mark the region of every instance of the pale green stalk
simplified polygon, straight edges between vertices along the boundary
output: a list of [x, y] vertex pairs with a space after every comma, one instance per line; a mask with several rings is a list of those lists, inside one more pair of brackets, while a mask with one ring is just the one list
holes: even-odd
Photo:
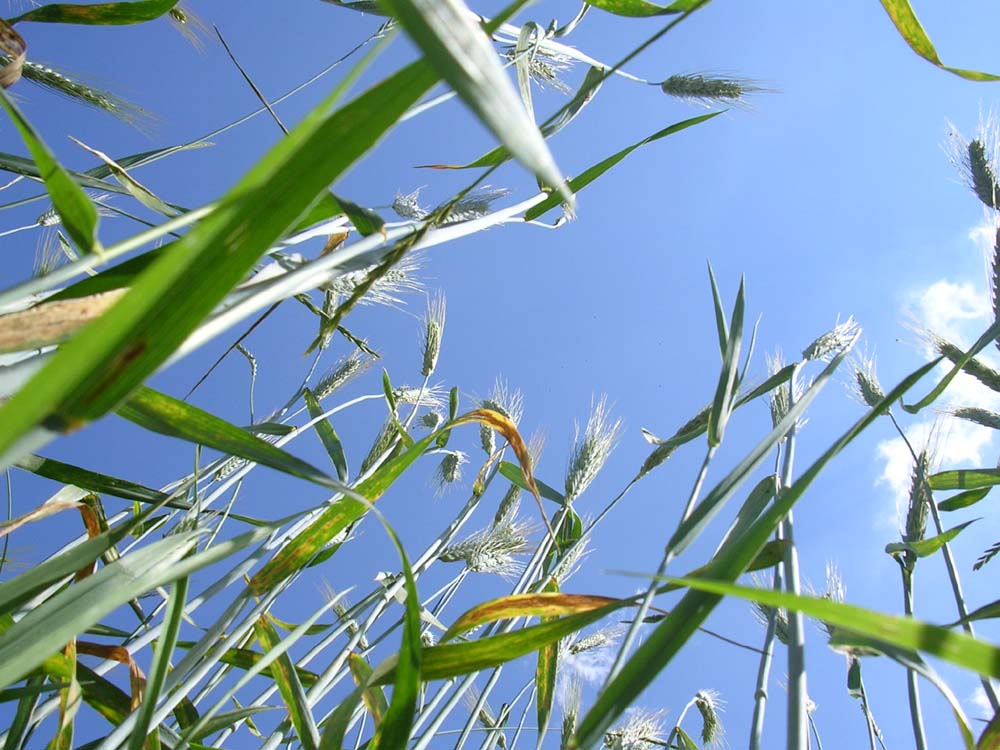
[[[749, 746], [750, 750], [761, 750], [761, 744], [768, 693], [768, 685], [775, 640], [778, 610], [773, 608], [768, 612], [767, 623], [762, 654], [760, 659], [754, 696], [754, 708], [751, 727]], [[773, 588], [779, 592], [783, 587], [781, 565], [775, 567], [773, 578]], [[780, 527], [776, 534], [777, 539], [781, 540], [781, 532]]]
[[[908, 699], [916, 750], [927, 750], [919, 692], [917, 672], [907, 668], [906, 673]], [[904, 606], [904, 613], [908, 616], [912, 617], [914, 613], [914, 602], [913, 571], [901, 568], [903, 580]]]

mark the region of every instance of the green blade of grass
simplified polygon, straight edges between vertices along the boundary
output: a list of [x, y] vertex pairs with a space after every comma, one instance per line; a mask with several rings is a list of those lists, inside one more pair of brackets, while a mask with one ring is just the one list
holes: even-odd
[[541, 182], [558, 191], [564, 200], [571, 203], [573, 199], [536, 125], [528, 115], [498, 58], [491, 41], [476, 21], [476, 16], [459, 0], [381, 0], [382, 6], [392, 14], [420, 47], [427, 61], [450, 85], [515, 158], [538, 177]]
[[500, 620], [521, 617], [539, 617], [549, 619], [591, 611], [623, 601], [609, 597], [573, 594], [546, 591], [541, 593], [509, 595], [481, 603], [461, 615], [441, 637], [440, 642], [445, 643], [479, 626]]
[[[302, 745], [305, 750], [316, 750], [319, 743], [319, 734], [307, 702], [305, 692], [289, 655], [285, 651], [270, 666], [271, 674], [277, 685], [290, 719]], [[277, 647], [282, 640], [264, 615], [254, 623], [254, 632], [265, 653]]]
[[1000, 647], [951, 630], [906, 617], [893, 616], [826, 598], [802, 596], [771, 589], [754, 589], [724, 582], [701, 579], [672, 579], [672, 582], [698, 590], [724, 596], [733, 596], [771, 606], [795, 610], [835, 626], [876, 638], [895, 647], [925, 652], [976, 673], [992, 677], [1000, 677]]
[[991, 490], [990, 486], [982, 488], [970, 490], [957, 494], [938, 503], [938, 509], [947, 512], [969, 507], [977, 503], [988, 495]]
[[348, 658], [349, 668], [357, 686], [363, 688], [362, 699], [371, 716], [375, 727], [379, 726], [388, 707], [388, 703], [383, 690], [379, 687], [366, 688], [373, 672], [371, 667], [365, 658], [355, 653], [351, 653]]
[[[711, 119], [722, 112], [714, 112], [687, 119], [669, 126], [634, 144], [610, 156], [587, 169], [580, 175], [569, 181], [569, 188], [575, 194], [591, 183], [620, 162], [635, 150], [645, 145]], [[529, 221], [537, 218], [560, 204], [560, 196], [552, 195], [526, 212], [525, 220]]]
[[12, 24], [24, 21], [86, 25], [126, 25], [150, 21], [164, 15], [174, 7], [179, 0], [133, 0], [129, 2], [90, 4], [66, 4], [56, 3], [40, 6], [7, 21]]
[[717, 329], [720, 353], [720, 358], [724, 359], [728, 348], [729, 334], [729, 330], [721, 297], [711, 263], [709, 261], [708, 269]]
[[628, 17], [649, 17], [693, 11], [706, 4], [710, 0], [678, 0], [666, 6], [657, 5], [646, 0], [583, 0], [588, 4], [613, 14]]
[[[726, 346], [723, 356], [722, 367], [708, 423], [708, 441], [710, 446], [715, 447], [720, 444], [732, 409], [734, 390], [736, 386], [742, 342], [745, 302], [745, 284], [742, 278], [740, 285], [726, 338]], [[722, 332], [720, 328], [720, 342], [722, 337]]]
[[[86, 490], [98, 493], [107, 494], [126, 499], [149, 503], [160, 503], [168, 500], [169, 495], [136, 483], [99, 473], [41, 456], [32, 454], [16, 462], [15, 466], [38, 476], [66, 484], [71, 484]], [[166, 506], [184, 509], [190, 508], [187, 504], [179, 501], [168, 501]]]
[[[315, 430], [332, 461], [340, 481], [344, 482], [348, 481], [348, 466], [341, 442], [336, 432], [328, 420], [322, 419], [313, 426]], [[325, 412], [309, 388], [305, 389], [303, 395], [311, 418], [316, 419]]]
[[100, 252], [101, 247], [96, 234], [98, 219], [97, 209], [92, 202], [58, 162], [38, 134], [17, 107], [6, 92], [0, 90], [0, 103], [17, 128], [30, 153], [63, 225], [81, 253]]
[[928, 484], [932, 490], [977, 490], [985, 488], [990, 488], [1000, 483], [1000, 469], [989, 468], [973, 469], [950, 470], [937, 473], [928, 477]]
[[343, 485], [316, 468], [238, 427], [196, 407], [147, 387], [141, 387], [116, 411], [120, 416], [148, 430], [185, 440], [241, 457], [335, 490], [343, 489]]
[[920, 23], [908, 0], [881, 0], [882, 5], [898, 31], [909, 46], [917, 55], [939, 68], [971, 81], [1000, 81], [1000, 76], [977, 71], [951, 67], [943, 64], [932, 42]]
[[915, 404], [911, 405], [903, 403], [902, 408], [909, 413], [915, 414], [931, 404], [937, 399], [968, 362], [979, 352], [995, 340], [1000, 334], [1000, 321], [997, 321], [984, 332], [972, 347], [955, 364], [945, 377], [941, 379], [925, 397]]
[[[177, 580], [172, 589], [164, 618], [163, 627], [154, 649], [153, 665], [148, 676], [135, 725], [129, 740], [128, 750], [142, 750], [150, 733], [152, 716], [171, 663], [171, 657], [176, 646], [186, 603], [189, 579], [185, 577]], [[153, 731], [158, 733], [158, 728], [152, 727]]]
[[[523, 490], [530, 491], [530, 489], [519, 466], [508, 462], [504, 461], [500, 463], [498, 470], [500, 474]], [[557, 503], [561, 505], [565, 505], [565, 496], [557, 490], [536, 478], [535, 482], [542, 497]]]
[[906, 551], [912, 552], [918, 557], [926, 557], [931, 556], [956, 537], [967, 527], [979, 519], [974, 519], [958, 525], [936, 536], [916, 541], [891, 543], [886, 546], [885, 550], [888, 554], [893, 555]]
[[[560, 647], [558, 643], [551, 643], [539, 649], [536, 662], [535, 678], [536, 692], [536, 710], [538, 739], [537, 747], [541, 748], [543, 740], [548, 729], [555, 691], [559, 652]], [[560, 593], [558, 584], [553, 577], [545, 586], [544, 593]], [[540, 621], [544, 623], [556, 618], [543, 616]]]

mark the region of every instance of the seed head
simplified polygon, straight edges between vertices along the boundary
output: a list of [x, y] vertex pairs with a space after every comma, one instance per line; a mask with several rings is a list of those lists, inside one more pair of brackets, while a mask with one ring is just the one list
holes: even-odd
[[616, 645], [624, 630], [623, 625], [617, 624], [602, 628], [588, 635], [578, 639], [569, 638], [564, 645], [565, 652], [574, 655], [598, 649], [605, 649]]
[[1000, 414], [984, 409], [976, 407], [960, 407], [949, 411], [953, 416], [996, 430], [1000, 430]]
[[[767, 627], [772, 616], [774, 617], [775, 627], [775, 636], [781, 644], [788, 645], [789, 641], [789, 624], [787, 610], [773, 607], [757, 602], [751, 602], [753, 617], [763, 626]], [[761, 577], [754, 573], [751, 577], [755, 586], [760, 589], [770, 585]]]
[[421, 418], [421, 423], [431, 431], [437, 430], [444, 420], [444, 415], [437, 411], [427, 411]]
[[560, 746], [561, 750], [565, 750], [570, 747], [570, 740], [575, 733], [582, 701], [582, 688], [579, 680], [574, 677], [570, 677], [563, 682], [557, 690], [557, 695], [562, 713], [561, 737]]
[[318, 382], [315, 390], [316, 400], [321, 400], [327, 397], [345, 385], [351, 380], [366, 370], [372, 364], [373, 360], [358, 349], [353, 349], [351, 353], [339, 360]]
[[468, 460], [466, 454], [461, 451], [453, 450], [455, 451], [445, 451], [437, 470], [435, 476], [436, 483], [438, 488], [436, 494], [440, 496], [450, 486], [460, 481], [462, 477], [462, 472], [461, 468]]
[[702, 740], [706, 747], [718, 747], [723, 743], [724, 729], [719, 715], [722, 709], [723, 702], [719, 693], [711, 689], [704, 689], [697, 692], [695, 698], [695, 705], [702, 717], [703, 724], [702, 729]]
[[664, 93], [680, 99], [707, 107], [726, 104], [747, 107], [745, 97], [750, 94], [761, 93], [769, 91], [751, 80], [704, 74], [689, 74], [687, 75], [673, 75], [658, 85]]
[[[927, 330], [918, 329], [917, 333], [923, 338], [927, 346], [934, 352], [944, 357], [954, 364], [958, 364], [966, 353], [959, 347], [934, 333]], [[1000, 373], [982, 361], [974, 357], [969, 359], [963, 367], [963, 371], [971, 375], [993, 391], [1000, 392]]]
[[433, 411], [441, 411], [445, 406], [446, 394], [440, 385], [435, 385], [424, 388], [403, 385], [393, 390], [393, 395], [397, 404], [411, 404], [424, 407]]
[[[921, 541], [925, 536], [929, 505], [933, 500], [926, 479], [928, 475], [930, 459], [925, 449], [920, 454], [912, 472], [911, 484], [905, 520], [902, 532], [902, 540], [907, 543]], [[915, 563], [915, 557], [910, 552], [906, 554], [908, 561], [912, 558]]]
[[996, 117], [993, 112], [981, 117], [975, 138], [968, 142], [953, 125], [950, 129], [946, 150], [952, 163], [958, 171], [962, 180], [976, 195], [987, 208], [996, 209], [1000, 203], [1000, 184], [997, 179], [998, 149], [1000, 142]]
[[[529, 56], [528, 63], [529, 77], [541, 88], [549, 87], [567, 95], [572, 89], [564, 82], [558, 76], [571, 69], [573, 60], [566, 55], [552, 51], [540, 46], [525, 53]], [[516, 57], [516, 47], [512, 45], [505, 48], [502, 54], [509, 60], [514, 61]]]
[[395, 420], [390, 418], [384, 422], [373, 444], [361, 465], [361, 473], [364, 474], [382, 458], [395, 444], [398, 436], [398, 432]]
[[431, 212], [419, 205], [419, 193], [423, 188], [421, 187], [408, 194], [397, 193], [391, 207], [401, 218], [417, 221], [423, 220]]
[[844, 323], [837, 323], [833, 329], [817, 338], [803, 352], [803, 360], [819, 360], [828, 361], [843, 350], [853, 346], [861, 332], [861, 328], [851, 315]]
[[429, 377], [434, 371], [436, 367], [440, 350], [446, 315], [446, 302], [444, 296], [440, 294], [434, 298], [428, 300], [424, 321], [423, 352], [421, 374], [425, 377]]
[[622, 420], [612, 420], [607, 407], [606, 396], [602, 396], [596, 404], [592, 403], [592, 411], [581, 437], [579, 424], [576, 424], [574, 442], [571, 452], [565, 485], [567, 503], [571, 502], [582, 494], [603, 467], [613, 449], [622, 429]]
[[[421, 260], [411, 253], [406, 255], [387, 272], [378, 278], [358, 303], [364, 305], [381, 305], [397, 309], [405, 304], [400, 296], [422, 291], [423, 285], [417, 275], [421, 269]], [[336, 277], [327, 283], [325, 290], [332, 292], [337, 302], [350, 297], [353, 292], [367, 280], [370, 273], [376, 270], [377, 264], [362, 269], [346, 273]]]
[[631, 709], [624, 723], [606, 733], [603, 740], [604, 747], [613, 750], [650, 750], [650, 748], [665, 746], [665, 738], [663, 734], [663, 711], [651, 711], [640, 709]]
[[527, 537], [533, 530], [533, 526], [529, 523], [513, 518], [509, 518], [476, 532], [457, 544], [448, 547], [441, 553], [441, 560], [447, 562], [464, 561], [468, 570], [475, 572], [496, 574], [507, 580], [514, 578], [523, 570], [523, 563], [516, 557], [530, 551], [531, 547]]
[[884, 400], [885, 395], [877, 377], [875, 356], [866, 352], [857, 355], [852, 365], [852, 377], [851, 392], [860, 402], [872, 408]]

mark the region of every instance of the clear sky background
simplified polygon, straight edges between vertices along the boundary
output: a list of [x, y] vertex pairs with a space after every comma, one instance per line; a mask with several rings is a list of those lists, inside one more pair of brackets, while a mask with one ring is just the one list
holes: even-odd
[[[752, 378], [766, 377], [763, 354], [781, 347], [790, 358], [848, 314], [858, 318], [887, 388], [925, 360], [914, 326], [929, 326], [954, 341], [970, 344], [990, 322], [981, 207], [951, 164], [945, 147], [951, 121], [968, 138], [995, 104], [997, 85], [969, 83], [936, 69], [911, 53], [877, 3], [746, 3], [717, 1], [692, 17], [627, 68], [653, 81], [678, 73], [714, 72], [746, 77], [771, 90], [709, 122], [643, 148], [579, 196], [578, 219], [556, 231], [510, 224], [430, 251], [423, 257], [424, 281], [447, 296], [448, 319], [436, 382], [460, 387], [467, 407], [501, 376], [525, 395], [522, 433], [548, 436], [537, 476], [561, 487], [575, 421], [585, 422], [591, 401], [604, 393], [626, 426], [616, 451], [577, 509], [593, 514], [627, 482], [649, 451], [639, 428], [668, 436], [713, 397], [719, 358], [705, 261], [710, 261], [730, 306], [742, 273], [747, 277], [749, 320], [762, 319]], [[66, 135], [117, 156], [193, 139], [257, 107], [256, 99], [212, 36], [200, 55], [164, 21], [131, 28], [24, 27], [30, 57], [99, 81], [156, 114], [139, 131], [22, 83], [15, 88], [24, 110], [68, 165], [82, 170], [94, 164]], [[879, 422], [838, 459], [800, 502], [795, 522], [804, 576], [821, 591], [828, 560], [839, 565], [852, 603], [897, 613], [903, 608], [898, 568], [882, 549], [897, 538], [896, 504], [911, 468], [888, 422]], [[216, 23], [265, 96], [276, 98], [373, 33], [380, 21], [318, 1], [215, 3], [189, 3], [207, 21]], [[363, 205], [380, 206], [420, 187], [426, 205], [436, 205], [469, 181], [469, 174], [416, 169], [417, 164], [468, 162], [494, 145], [455, 100], [404, 124], [337, 185], [338, 192]], [[702, 456], [701, 443], [688, 446], [641, 483], [599, 531], [584, 570], [567, 589], [624, 596], [642, 584], [609, 571], [652, 571], [682, 507]], [[667, 125], [706, 111], [663, 95], [658, 89], [615, 78], [551, 146], [561, 170], [570, 175]], [[641, 706], [676, 712], [702, 687], [721, 691], [731, 746], [743, 746], [749, 727], [757, 656], [699, 636], [642, 698]], [[264, 115], [218, 138], [213, 148], [184, 153], [142, 170], [140, 179], [166, 200], [193, 207], [217, 197], [282, 135]], [[111, 418], [49, 448], [49, 455], [155, 486], [191, 470], [191, 447], [154, 438]], [[992, 2], [914, 4], [946, 64], [1000, 73], [995, 40], [1000, 13]], [[283, 402], [308, 365], [301, 354], [316, 332], [312, 316], [288, 303], [248, 343], [261, 365], [256, 397], [260, 415]], [[856, 747], [867, 741], [863, 717], [847, 692], [843, 657], [830, 653], [818, 628], [808, 629], [808, 664], [816, 720], [827, 747]], [[366, 307], [349, 316], [347, 326], [377, 349], [395, 384], [419, 382], [421, 295], [400, 311]], [[435, 499], [429, 460], [405, 488], [386, 497], [384, 511], [414, 551], [440, 530], [466, 496], [468, 485]], [[891, 749], [911, 746], [903, 670], [871, 660], [864, 668], [873, 710]], [[832, 383], [813, 407], [797, 446], [800, 472], [863, 412], [841, 387]], [[661, 23], [615, 18], [595, 10], [567, 41], [603, 62], [614, 63]], [[960, 536], [956, 552], [968, 599], [975, 606], [996, 598], [992, 566], [973, 574], [973, 560], [1000, 536], [991, 497], [976, 508], [986, 517]], [[994, 466], [997, 448], [988, 430], [941, 420], [937, 429], [940, 466]], [[358, 549], [321, 574], [337, 590], [397, 565], [378, 528], [365, 524]], [[199, 392], [195, 402], [238, 423], [247, 422], [246, 361], [233, 356]], [[247, 511], [276, 514], [322, 501], [320, 491], [262, 472], [244, 492]], [[763, 401], [738, 412], [708, 479], [711, 485], [771, 427]], [[935, 557], [918, 565], [917, 612], [935, 623], [955, 619], [942, 560]], [[384, 405], [373, 401], [349, 412], [336, 426], [358, 463], [383, 419]], [[153, 379], [154, 386], [181, 396], [232, 338], [227, 336]], [[758, 647], [764, 634], [743, 604], [725, 603], [707, 625]], [[930, 747], [955, 746], [955, 728], [946, 706], [927, 684], [923, 689]], [[8, 283], [29, 274], [36, 237], [25, 233], [3, 241]], [[783, 653], [778, 652], [765, 745], [784, 743]], [[286, 124], [293, 124], [333, 86], [336, 73], [276, 108]], [[23, 512], [48, 496], [52, 486], [17, 474], [14, 512]], [[412, 56], [412, 47], [399, 38], [362, 80], [369, 84]], [[533, 180], [511, 165], [489, 180], [512, 191], [511, 202], [533, 195]], [[941, 667], [972, 716], [981, 716], [974, 677]], [[300, 582], [284, 616], [291, 620], [314, 608], [319, 578]], [[520, 19], [568, 21], [577, 4], [540, 1]], [[13, 536], [24, 563], [50, 552], [47, 540], [29, 531]], [[675, 564], [677, 573], [704, 562], [723, 527]], [[1, 228], [33, 222], [44, 203], [0, 215]], [[500, 580], [482, 578], [469, 590], [469, 602], [505, 592]], [[374, 368], [344, 396], [380, 392], [379, 368]], [[989, 408], [997, 399], [960, 380], [955, 393]], [[105, 241], [137, 231], [123, 219], [104, 219]], [[538, 91], [535, 110], [543, 116], [562, 104], [559, 93]], [[919, 444], [937, 413], [903, 422]], [[318, 463], [325, 460], [317, 441], [300, 441], [294, 452]], [[454, 438], [479, 464], [478, 438], [472, 430]], [[3, 150], [23, 153], [15, 131], [5, 122]], [[564, 76], [575, 88], [586, 70], [579, 66]], [[493, 515], [491, 506], [472, 521], [477, 529]], [[142, 449], [162, 458], [137, 466]]]

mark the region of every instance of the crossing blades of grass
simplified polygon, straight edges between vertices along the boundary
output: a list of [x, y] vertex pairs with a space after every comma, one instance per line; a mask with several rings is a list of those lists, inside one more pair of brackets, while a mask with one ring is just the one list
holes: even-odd
[[908, 0], [881, 0], [882, 5], [900, 34], [916, 54], [939, 68], [971, 81], [995, 81], [1000, 80], [1000, 76], [977, 71], [951, 67], [943, 64], [930, 39], [921, 25]]
[[536, 175], [542, 183], [558, 191], [564, 201], [572, 203], [572, 193], [566, 186], [541, 133], [526, 111], [504, 70], [491, 41], [479, 25], [474, 14], [459, 0], [381, 0], [381, 5], [393, 15], [424, 52], [425, 58], [450, 85], [515, 158]]
[[[734, 393], [737, 384], [742, 338], [745, 303], [745, 283], [742, 278], [728, 329], [719, 329], [720, 344], [724, 336], [726, 344], [723, 354], [722, 367], [708, 423], [708, 441], [710, 446], [715, 447], [720, 444], [732, 409]], [[718, 292], [713, 283], [713, 296]]]
[[[706, 121], [722, 113], [713, 112], [682, 121], [665, 128], [642, 140], [616, 153], [587, 169], [580, 175], [569, 181], [569, 188], [575, 194], [591, 183], [620, 162], [631, 153], [642, 146]], [[529, 221], [537, 218], [560, 204], [560, 196], [550, 194], [548, 198], [526, 212], [525, 220]]]
[[586, 3], [616, 15], [631, 17], [649, 17], [693, 11], [706, 4], [710, 0], [678, 0], [666, 6], [660, 6], [645, 0], [585, 0]]
[[25, 118], [6, 92], [0, 90], [0, 103], [16, 126], [30, 153], [49, 193], [53, 205], [70, 237], [81, 253], [100, 252], [101, 248], [96, 235], [98, 220], [97, 210], [93, 203], [59, 163], [31, 125]]
[[[304, 750], [316, 750], [319, 742], [319, 734], [306, 700], [305, 692], [289, 655], [286, 651], [276, 658], [270, 666], [271, 673], [278, 687], [293, 726]], [[254, 632], [264, 652], [270, 651], [278, 646], [281, 641], [278, 633], [264, 615], [254, 623]]]

